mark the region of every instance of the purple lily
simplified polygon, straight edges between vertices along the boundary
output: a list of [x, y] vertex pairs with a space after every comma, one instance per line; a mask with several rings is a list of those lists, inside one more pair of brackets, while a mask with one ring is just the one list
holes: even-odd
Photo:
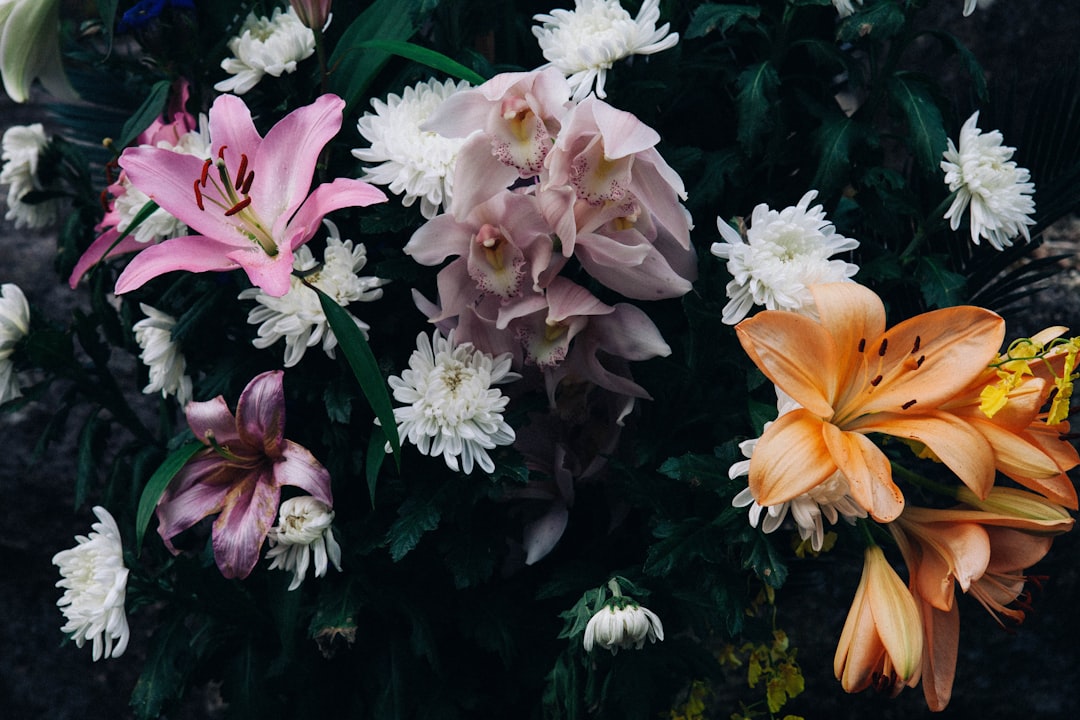
[[291, 485], [300, 488], [329, 506], [333, 505], [328, 472], [306, 448], [284, 438], [284, 410], [283, 371], [271, 371], [256, 376], [241, 393], [234, 417], [221, 395], [207, 402], [190, 402], [185, 409], [189, 426], [199, 441], [206, 445], [175, 476], [157, 506], [158, 532], [171, 552], [178, 552], [170, 540], [209, 515], [220, 513], [213, 525], [212, 538], [215, 561], [226, 578], [245, 578], [257, 563], [263, 543], [276, 518], [282, 485]]
[[209, 128], [213, 157], [204, 159], [160, 148], [140, 147], [126, 149], [118, 162], [134, 186], [198, 234], [170, 239], [140, 251], [119, 276], [115, 290], [119, 294], [134, 290], [163, 273], [178, 270], [198, 272], [244, 269], [252, 283], [275, 297], [289, 292], [294, 250], [313, 238], [327, 212], [348, 207], [362, 207], [387, 200], [385, 194], [368, 183], [343, 177], [310, 190], [315, 167], [323, 148], [340, 130], [344, 100], [329, 93], [287, 115], [261, 138], [243, 101], [232, 95], [219, 96], [209, 111]]

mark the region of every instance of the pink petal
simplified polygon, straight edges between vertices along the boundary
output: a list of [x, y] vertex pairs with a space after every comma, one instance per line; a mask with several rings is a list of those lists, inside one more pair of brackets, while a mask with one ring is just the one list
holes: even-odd
[[232, 442], [240, 438], [237, 428], [236, 419], [228, 407], [223, 397], [220, 395], [208, 401], [195, 401], [189, 402], [185, 410], [188, 423], [195, 437], [202, 442], [207, 443], [207, 438], [212, 437], [219, 445]]
[[83, 276], [98, 263], [107, 257], [113, 257], [128, 253], [138, 252], [148, 247], [146, 243], [138, 242], [133, 235], [128, 235], [117, 241], [120, 234], [117, 230], [112, 229], [105, 232], [93, 241], [77, 262], [69, 279], [69, 286], [74, 289]]
[[607, 158], [614, 159], [622, 158], [651, 148], [659, 142], [660, 136], [655, 130], [641, 122], [635, 115], [615, 108], [608, 104], [593, 97], [581, 102], [574, 114], [587, 112], [591, 113], [596, 128], [603, 137], [604, 145], [604, 153]]
[[671, 352], [670, 347], [664, 340], [656, 326], [646, 313], [636, 306], [625, 303], [618, 303], [610, 315], [596, 317], [592, 319], [588, 332], [595, 340], [600, 349], [614, 356], [635, 361], [668, 356]]
[[282, 460], [274, 464], [273, 469], [274, 481], [278, 486], [287, 485], [301, 488], [309, 494], [332, 507], [333, 502], [330, 474], [307, 449], [296, 443], [286, 440], [281, 447]]
[[268, 469], [256, 470], [256, 476], [231, 489], [223, 510], [213, 525], [212, 543], [216, 562], [224, 577], [244, 579], [257, 564], [265, 538], [276, 517], [281, 490], [271, 480]]
[[291, 278], [293, 267], [293, 254], [288, 245], [280, 245], [275, 255], [270, 255], [254, 244], [249, 247], [230, 252], [226, 257], [243, 269], [252, 283], [273, 297], [282, 297], [291, 289]]
[[278, 231], [293, 215], [308, 196], [316, 164], [324, 147], [338, 132], [342, 123], [342, 111], [346, 103], [336, 95], [321, 95], [313, 104], [298, 108], [287, 115], [270, 129], [253, 157], [251, 169], [255, 174], [250, 193], [256, 213], [263, 218], [277, 218], [273, 237], [280, 237]]
[[240, 265], [229, 257], [236, 247], [206, 236], [187, 236], [167, 240], [160, 244], [148, 247], [134, 257], [118, 278], [115, 290], [115, 294], [123, 294], [137, 289], [150, 280], [169, 272], [180, 270], [192, 272], [225, 271], [236, 269]]
[[275, 238], [280, 240], [279, 245], [288, 244], [293, 250], [310, 240], [317, 231], [325, 215], [335, 210], [350, 207], [363, 207], [384, 202], [388, 199], [382, 191], [363, 181], [346, 178], [339, 178], [330, 183], [320, 185], [314, 189], [289, 221], [282, 235], [275, 234]]
[[283, 370], [265, 372], [252, 379], [241, 394], [237, 405], [236, 426], [242, 441], [253, 448], [261, 448], [266, 455], [273, 459], [279, 457], [284, 437], [284, 424], [285, 400], [283, 386]]
[[451, 255], [460, 256], [467, 254], [469, 244], [473, 234], [471, 227], [458, 222], [451, 214], [442, 214], [428, 221], [415, 231], [404, 248], [404, 252], [422, 265], [430, 266], [439, 264]]
[[241, 153], [248, 155], [249, 161], [253, 159], [263, 140], [253, 122], [250, 111], [242, 99], [233, 95], [224, 94], [217, 97], [209, 112], [209, 131], [213, 146], [214, 153], [219, 153], [224, 146], [224, 155], [227, 165], [231, 168], [238, 167]]
[[[575, 255], [589, 274], [601, 283], [627, 297], [635, 299], [650, 300], [680, 297], [692, 288], [691, 282], [674, 271], [663, 256], [638, 233], [622, 232], [611, 238], [596, 234], [580, 235]], [[625, 244], [619, 241], [637, 239], [641, 241], [636, 245]]]
[[188, 463], [174, 479], [166, 493], [161, 499], [156, 509], [158, 521], [158, 533], [171, 552], [176, 552], [171, 542], [172, 538], [191, 527], [207, 516], [220, 512], [231, 486], [229, 483], [214, 483], [202, 482], [203, 479], [221, 470], [224, 464], [222, 458], [211, 450], [197, 456]]

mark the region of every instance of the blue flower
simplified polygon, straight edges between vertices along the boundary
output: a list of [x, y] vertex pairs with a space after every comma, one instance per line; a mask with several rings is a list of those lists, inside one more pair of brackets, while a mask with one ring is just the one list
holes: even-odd
[[141, 29], [160, 15], [168, 7], [195, 10], [194, 0], [141, 0], [123, 15], [117, 27], [117, 32], [121, 33]]

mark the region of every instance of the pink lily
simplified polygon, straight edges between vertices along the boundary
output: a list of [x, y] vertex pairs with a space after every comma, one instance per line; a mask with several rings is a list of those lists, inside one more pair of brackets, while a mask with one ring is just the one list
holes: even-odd
[[232, 95], [219, 96], [208, 113], [213, 157], [205, 160], [159, 148], [128, 148], [119, 161], [134, 186], [199, 234], [170, 239], [140, 252], [117, 279], [116, 294], [128, 293], [161, 274], [177, 270], [197, 272], [243, 269], [253, 284], [276, 297], [289, 291], [294, 250], [313, 238], [327, 212], [347, 207], [361, 207], [387, 200], [383, 192], [360, 180], [341, 178], [310, 190], [315, 167], [322, 149], [340, 130], [344, 100], [329, 94], [290, 113], [270, 129], [265, 138], [259, 135], [245, 102]]
[[333, 505], [328, 471], [303, 447], [284, 438], [284, 404], [283, 371], [271, 371], [256, 376], [241, 393], [234, 417], [221, 395], [207, 402], [190, 402], [185, 410], [189, 425], [199, 441], [206, 445], [183, 467], [172, 481], [157, 506], [158, 532], [171, 552], [177, 552], [170, 540], [209, 515], [220, 513], [211, 528], [215, 561], [226, 578], [245, 578], [258, 562], [262, 545], [275, 520], [283, 484], [298, 487], [328, 505]]

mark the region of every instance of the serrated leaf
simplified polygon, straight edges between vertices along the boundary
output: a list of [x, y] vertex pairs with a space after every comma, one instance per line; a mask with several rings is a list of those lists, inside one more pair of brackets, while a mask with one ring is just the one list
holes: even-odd
[[422, 496], [414, 496], [407, 499], [398, 509], [398, 517], [389, 529], [387, 537], [391, 556], [395, 562], [400, 561], [403, 557], [414, 549], [423, 535], [437, 527], [441, 518], [441, 510], [436, 502], [436, 493], [429, 493]]
[[960, 304], [964, 301], [964, 293], [966, 285], [966, 279], [963, 275], [947, 270], [939, 256], [921, 256], [918, 261], [915, 271], [915, 276], [920, 285], [923, 297], [929, 307], [934, 308], [941, 308], [950, 307]]
[[947, 136], [944, 126], [941, 112], [928, 89], [922, 82], [907, 74], [897, 74], [890, 78], [887, 85], [889, 94], [906, 118], [909, 134], [909, 140], [916, 162], [926, 174], [936, 176], [940, 174], [940, 165], [947, 143]]
[[773, 128], [776, 113], [775, 102], [780, 85], [780, 78], [775, 68], [767, 61], [750, 67], [741, 73], [737, 80], [738, 92], [736, 98], [739, 125], [737, 135], [738, 142], [750, 153], [754, 152], [763, 136]]
[[479, 85], [485, 82], [485, 78], [466, 66], [438, 52], [409, 42], [383, 39], [375, 39], [357, 43], [357, 48], [379, 50], [405, 58], [439, 71], [461, 80], [465, 80], [474, 85]]
[[193, 441], [182, 446], [168, 455], [149, 480], [141, 495], [136, 516], [136, 542], [135, 551], [137, 555], [141, 552], [141, 548], [146, 529], [159, 500], [171, 480], [196, 452], [205, 447], [201, 442]]
[[701, 518], [688, 518], [680, 521], [669, 521], [658, 524], [653, 533], [659, 540], [649, 548], [643, 569], [647, 574], [655, 576], [664, 576], [697, 559], [713, 560], [725, 545], [726, 539], [719, 530], [721, 523], [717, 521], [707, 522]]
[[670, 458], [663, 462], [659, 469], [660, 473], [668, 477], [688, 484], [715, 487], [727, 484], [729, 480], [727, 475], [728, 469], [727, 463], [712, 455], [696, 454], [686, 454], [681, 456]]
[[151, 88], [142, 104], [123, 126], [120, 139], [115, 145], [120, 148], [128, 147], [151, 123], [162, 115], [166, 106], [171, 85], [170, 80], [162, 80], [155, 83]]
[[132, 692], [130, 703], [138, 720], [156, 720], [171, 701], [181, 697], [185, 688], [191, 651], [189, 630], [181, 614], [159, 625], [150, 642], [150, 651], [142, 666], [143, 670]]
[[759, 578], [768, 585], [774, 588], [780, 588], [786, 580], [788, 573], [787, 567], [767, 534], [748, 527], [745, 532], [750, 534], [749, 542], [743, 546], [743, 566], [748, 569], [752, 569]]
[[400, 461], [400, 441], [386, 382], [383, 378], [377, 362], [362, 332], [357, 326], [351, 315], [334, 300], [313, 285], [307, 285], [317, 293], [323, 311], [345, 357], [363, 393], [380, 424], [382, 432], [389, 443], [396, 460]]
[[696, 8], [691, 18], [684, 37], [690, 39], [702, 37], [714, 31], [726, 32], [732, 28], [741, 20], [745, 18], [755, 19], [760, 16], [760, 8], [755, 6], [707, 3]]

